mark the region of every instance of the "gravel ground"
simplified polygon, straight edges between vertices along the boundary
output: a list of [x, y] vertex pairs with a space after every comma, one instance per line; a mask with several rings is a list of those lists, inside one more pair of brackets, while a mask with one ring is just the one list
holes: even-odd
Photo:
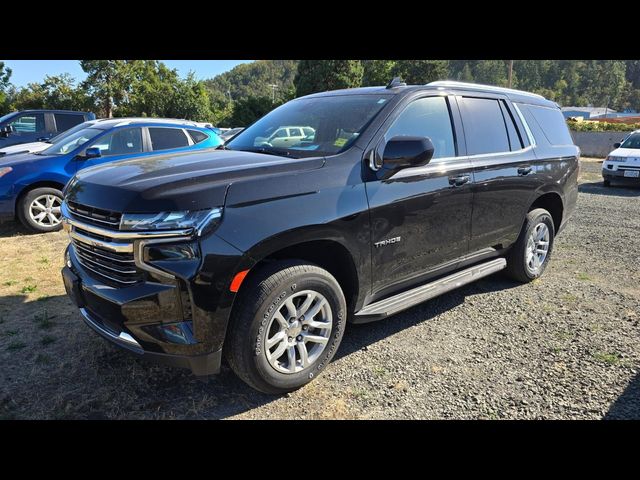
[[[582, 166], [579, 203], [571, 223], [557, 240], [550, 265], [542, 278], [526, 286], [512, 282], [497, 274], [380, 322], [348, 328], [336, 359], [319, 378], [299, 391], [279, 398], [262, 395], [245, 386], [225, 367], [219, 376], [198, 380], [185, 371], [147, 364], [115, 349], [86, 329], [64, 295], [58, 274], [39, 289], [47, 294], [39, 296], [31, 283], [42, 281], [36, 274], [23, 280], [17, 269], [24, 264], [49, 279], [60, 267], [64, 235], [24, 235], [18, 228], [2, 226], [0, 237], [3, 247], [18, 245], [13, 253], [0, 252], [0, 321], [0, 418], [369, 418], [424, 419], [447, 418], [517, 419], [640, 418], [640, 259], [635, 253], [640, 247], [640, 188], [603, 188], [599, 162], [585, 159]], [[50, 258], [51, 267], [36, 266], [40, 258]], [[23, 257], [36, 250], [31, 259]]]

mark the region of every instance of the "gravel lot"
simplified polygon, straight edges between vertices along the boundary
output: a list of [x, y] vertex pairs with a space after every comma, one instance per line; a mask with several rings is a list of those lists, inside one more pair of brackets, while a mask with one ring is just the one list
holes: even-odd
[[292, 394], [280, 398], [259, 394], [244, 385], [225, 367], [221, 375], [201, 380], [184, 371], [147, 364], [115, 349], [87, 329], [65, 296], [59, 273], [66, 239], [64, 234], [28, 235], [13, 224], [0, 226], [0, 418], [388, 418], [411, 419], [459, 418], [505, 419], [640, 418], [640, 260], [636, 252], [640, 249], [640, 188], [602, 188], [600, 163], [585, 158], [582, 167], [580, 194], [576, 215], [556, 243], [553, 258], [543, 278], [527, 285], [518, 285], [497, 274], [381, 322], [359, 326], [350, 325], [336, 359], [316, 381]]

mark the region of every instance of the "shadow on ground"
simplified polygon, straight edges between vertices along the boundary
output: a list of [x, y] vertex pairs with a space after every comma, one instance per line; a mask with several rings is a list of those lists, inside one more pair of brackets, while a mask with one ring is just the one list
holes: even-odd
[[596, 182], [589, 182], [581, 183], [578, 187], [579, 192], [584, 193], [609, 196], [628, 197], [635, 197], [640, 196], [640, 186], [631, 185], [623, 186], [613, 185], [609, 187], [605, 187], [602, 181], [598, 181]]
[[640, 419], [640, 374], [637, 374], [630, 382], [624, 392], [611, 405], [608, 411], [604, 417], [604, 419]]
[[35, 235], [36, 233], [28, 231], [20, 222], [16, 221], [7, 220], [0, 224], [0, 238], [6, 238], [13, 237], [21, 235]]

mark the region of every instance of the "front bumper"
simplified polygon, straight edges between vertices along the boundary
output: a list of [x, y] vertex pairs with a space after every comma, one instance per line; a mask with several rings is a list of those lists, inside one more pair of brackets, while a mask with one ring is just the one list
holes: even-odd
[[637, 163], [630, 164], [624, 163], [615, 163], [604, 161], [602, 169], [602, 175], [605, 180], [613, 180], [631, 183], [635, 184], [640, 183], [640, 173], [638, 177], [629, 177], [625, 176], [625, 171], [639, 171], [640, 169]]
[[[86, 240], [81, 232], [83, 226], [95, 231], [95, 227], [76, 221], [69, 222], [68, 217], [64, 225], [73, 239], [65, 254], [65, 266], [62, 273], [68, 295], [79, 308], [85, 323], [104, 338], [129, 352], [155, 362], [190, 369], [196, 376], [219, 373], [223, 345], [228, 321], [235, 294], [228, 287], [236, 267], [243, 257], [241, 252], [232, 247], [214, 234], [198, 239], [192, 237], [166, 238], [156, 244], [149, 238], [132, 241], [119, 237], [117, 231], [104, 230], [103, 233], [113, 235], [112, 242], [92, 236], [93, 248], [103, 245], [123, 247], [129, 245], [134, 253], [136, 264], [143, 268], [144, 279], [130, 285], [116, 285], [90, 268], [83, 251], [89, 244], [78, 243]], [[169, 248], [178, 246], [207, 252], [205, 258], [178, 260], [149, 261], [148, 248]]]

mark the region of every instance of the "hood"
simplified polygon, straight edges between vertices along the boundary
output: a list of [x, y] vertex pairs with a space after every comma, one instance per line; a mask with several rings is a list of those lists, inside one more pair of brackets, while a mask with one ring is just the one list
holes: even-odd
[[608, 154], [610, 155], [608, 156], [616, 156], [630, 158], [635, 158], [640, 160], [640, 149], [624, 148], [618, 148]]
[[211, 208], [224, 205], [227, 188], [230, 184], [258, 178], [264, 179], [321, 168], [325, 162], [323, 158], [295, 159], [249, 152], [210, 149], [197, 152], [151, 156], [102, 165], [82, 170], [70, 181], [65, 191], [65, 198], [73, 202], [113, 211], [135, 213], [142, 213], [175, 210], [195, 210]]
[[0, 156], [5, 155], [9, 155], [19, 153], [32, 152], [39, 152], [47, 148], [52, 145], [50, 143], [40, 142], [33, 142], [31, 143], [27, 143], [8, 146], [9, 147], [0, 148]]
[[17, 153], [13, 154], [9, 154], [0, 156], [0, 167], [13, 166], [46, 160], [56, 157], [55, 155], [51, 156], [47, 156], [39, 155], [32, 153]]

